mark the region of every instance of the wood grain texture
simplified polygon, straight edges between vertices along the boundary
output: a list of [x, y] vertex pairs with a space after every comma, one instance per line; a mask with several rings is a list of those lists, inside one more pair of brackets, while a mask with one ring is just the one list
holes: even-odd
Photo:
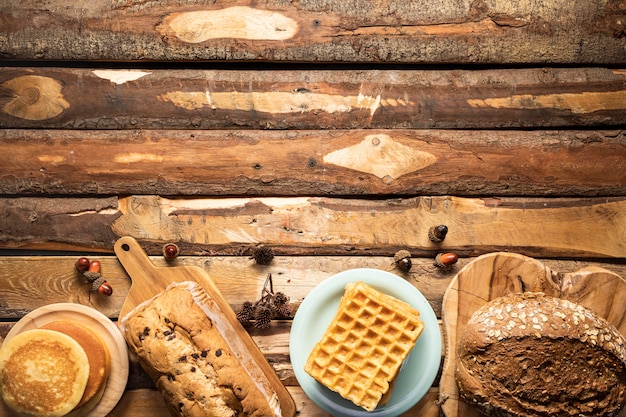
[[[0, 217], [0, 248], [96, 250], [112, 252], [114, 240], [122, 236], [131, 236], [139, 240], [149, 254], [160, 254], [164, 243], [176, 241], [186, 253], [195, 255], [250, 254], [255, 246], [262, 244], [271, 245], [277, 254], [392, 255], [398, 250], [407, 249], [417, 255], [434, 256], [441, 251], [455, 251], [465, 256], [497, 251], [512, 251], [531, 256], [585, 258], [623, 258], [626, 252], [622, 226], [626, 221], [626, 201], [623, 197], [558, 199], [542, 198], [464, 198], [447, 196], [386, 199], [327, 198], [323, 197], [195, 198], [171, 198], [155, 196], [131, 196], [120, 198], [116, 205], [109, 199], [90, 199], [0, 198], [0, 208], [6, 216]], [[439, 224], [446, 224], [450, 230], [444, 242], [437, 245], [428, 239], [428, 229]], [[75, 201], [82, 207], [78, 212], [71, 204]]]
[[[478, 255], [501, 251], [533, 256], [560, 281], [564, 294], [587, 303], [590, 273], [596, 278], [599, 267], [626, 278], [626, 170], [622, 169], [626, 158], [626, 5], [624, 0], [521, 0], [513, 3], [493, 0], [432, 1], [428, 0], [233, 0], [92, 0], [88, 2], [0, 0], [0, 329], [0, 341], [18, 319], [39, 306], [66, 301], [93, 307], [116, 321], [132, 285], [129, 276], [114, 254], [114, 243], [122, 236], [134, 236], [157, 268], [192, 266], [210, 276], [232, 310], [258, 297], [269, 272], [276, 288], [288, 294], [294, 312], [316, 284], [345, 269], [370, 267], [398, 273], [419, 290], [441, 318], [444, 294], [455, 275]], [[300, 417], [328, 417], [299, 387], [289, 359], [290, 320], [282, 320], [265, 330], [245, 328], [296, 402]], [[132, 356], [129, 387], [111, 417], [169, 416], [159, 393]], [[110, 297], [98, 296], [72, 265], [80, 254], [99, 259], [115, 293]], [[439, 395], [439, 376], [429, 394], [404, 416], [438, 417], [447, 399]], [[259, 243], [272, 247], [276, 255], [270, 265], [258, 265], [249, 257]], [[435, 254], [451, 250], [462, 256], [450, 271], [433, 266]], [[403, 275], [392, 262], [399, 249], [411, 250], [413, 268]], [[448, 224], [449, 235], [438, 245], [426, 238], [429, 227]], [[183, 253], [171, 264], [161, 257], [163, 243], [176, 242]], [[603, 282], [607, 304], [623, 303], [609, 280]], [[0, 403], [0, 417], [10, 416]]]
[[[228, 301], [233, 310], [239, 310], [245, 301], [254, 301], [259, 298], [268, 273], [272, 273], [275, 290], [284, 292], [289, 297], [294, 313], [305, 297], [316, 285], [331, 276], [346, 269], [361, 268], [375, 268], [395, 273], [407, 278], [429, 301], [436, 313], [440, 313], [443, 294], [456, 270], [468, 261], [463, 257], [452, 271], [444, 271], [434, 266], [433, 259], [413, 257], [413, 266], [409, 274], [404, 274], [396, 268], [392, 256], [276, 256], [270, 265], [258, 265], [247, 256], [188, 256], [183, 253], [172, 263], [166, 262], [162, 256], [153, 256], [149, 259], [158, 268], [190, 266], [202, 269], [214, 282], [216, 286]], [[111, 297], [103, 297], [91, 291], [91, 285], [74, 268], [75, 259], [84, 254], [77, 253], [76, 256], [0, 256], [0, 292], [3, 296], [3, 302], [0, 306], [0, 320], [9, 321], [18, 319], [34, 309], [52, 303], [71, 302], [93, 307], [112, 319], [117, 319], [131, 285], [130, 278], [115, 256], [100, 254], [86, 254], [91, 259], [101, 260], [103, 274], [114, 289]], [[283, 355], [288, 353], [284, 336], [275, 335], [264, 340], [262, 346], [269, 352]], [[570, 261], [565, 264], [573, 268], [579, 264]], [[261, 337], [267, 333], [252, 332]], [[620, 268], [619, 264], [609, 264], [616, 268]]]
[[465, 195], [604, 196], [621, 195], [626, 183], [626, 170], [621, 166], [626, 157], [626, 132], [619, 130], [536, 130], [531, 131], [366, 129], [321, 131], [317, 130], [260, 131], [206, 130], [41, 130], [7, 129], [0, 132], [3, 151], [0, 155], [0, 193], [12, 195], [109, 195], [122, 194], [267, 196], [272, 195], [335, 195], [348, 196]]
[[[270, 265], [258, 265], [247, 256], [191, 256], [183, 254], [174, 261], [176, 266], [192, 266], [200, 268], [214, 280], [215, 284], [234, 310], [239, 309], [245, 301], [254, 301], [260, 296], [267, 274], [272, 273], [275, 290], [283, 292], [290, 297], [291, 306], [296, 312], [300, 303], [315, 286], [332, 275], [347, 269], [360, 268], [373, 268], [388, 271], [404, 277], [426, 297], [437, 315], [441, 317], [441, 303], [445, 292], [455, 274], [473, 258], [461, 258], [450, 271], [445, 271], [434, 266], [433, 258], [412, 257], [412, 268], [407, 275], [396, 269], [392, 256], [276, 256]], [[112, 319], [117, 319], [130, 287], [130, 278], [116, 257], [111, 255], [76, 253], [76, 256], [0, 256], [0, 292], [3, 298], [0, 307], [0, 321], [8, 322], [19, 319], [36, 308], [50, 304], [70, 302], [85, 305], [96, 309]], [[75, 259], [83, 255], [101, 261], [103, 274], [114, 289], [113, 295], [109, 297], [100, 296], [90, 290], [91, 286], [74, 268]], [[621, 276], [626, 276], [626, 264], [617, 260], [613, 262], [592, 262], [581, 260], [552, 260], [543, 258], [539, 261], [553, 270], [565, 273], [597, 267], [609, 270]], [[279, 329], [275, 339], [273, 334], [260, 331], [251, 331], [265, 352], [282, 355], [287, 353], [285, 337], [280, 335], [283, 331]], [[156, 267], [163, 268], [171, 265], [160, 256], [150, 256], [151, 261]], [[0, 335], [6, 334], [6, 329], [0, 330]]]
[[529, 0], [520, 1], [513, 7], [507, 3], [484, 1], [465, 1], [437, 4], [424, 0], [408, 3], [400, 0], [367, 2], [360, 0], [334, 0], [290, 2], [271, 0], [260, 3], [246, 1], [167, 1], [120, 3], [98, 0], [83, 4], [51, 3], [43, 14], [35, 1], [9, 0], [1, 3], [2, 39], [0, 55], [12, 59], [147, 61], [180, 61], [207, 60], [297, 62], [358, 62], [523, 64], [569, 63], [617, 64], [626, 62], [624, 46], [623, 2], [616, 0], [602, 2]]
[[[446, 351], [440, 386], [440, 401], [444, 415], [448, 417], [478, 417], [479, 413], [472, 407], [461, 400], [454, 375], [457, 357], [458, 343], [466, 324], [475, 311], [492, 300], [505, 295], [527, 291], [544, 293], [550, 296], [569, 300], [593, 311], [616, 327], [621, 334], [626, 334], [626, 316], [623, 309], [626, 304], [626, 281], [623, 277], [602, 268], [592, 267], [568, 273], [552, 270], [537, 260], [516, 254], [504, 253], [493, 253], [478, 257], [463, 267], [452, 280], [444, 296], [442, 314], [444, 330], [446, 335]], [[626, 409], [618, 415], [626, 417]]]
[[327, 66], [320, 69], [287, 70], [283, 69], [198, 70], [150, 69], [30, 67], [0, 67], [0, 126], [14, 128], [119, 129], [295, 129], [427, 128], [465, 129], [609, 126], [626, 125], [626, 69], [593, 67], [561, 68], [444, 69], [438, 70], [383, 67], [375, 69], [343, 69]]

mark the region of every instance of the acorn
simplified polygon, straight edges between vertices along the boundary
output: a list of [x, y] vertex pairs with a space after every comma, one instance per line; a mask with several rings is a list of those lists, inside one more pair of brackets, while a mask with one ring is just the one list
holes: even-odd
[[448, 228], [447, 226], [442, 224], [443, 225], [439, 225], [431, 227], [428, 232], [429, 239], [433, 242], [437, 243], [442, 242], [445, 238], [448, 232]]
[[102, 295], [108, 296], [112, 295], [113, 291], [112, 287], [111, 286], [107, 281], [106, 279], [100, 276], [92, 282], [92, 290], [97, 292]]
[[254, 259], [256, 263], [262, 265], [266, 265], [270, 264], [274, 257], [274, 250], [270, 247], [263, 246], [259, 246], [254, 249], [252, 256], [251, 255], [250, 259]]
[[81, 273], [85, 272], [89, 269], [90, 263], [89, 259], [85, 257], [80, 257], [80, 258], [76, 260], [75, 265], [76, 270]]
[[174, 243], [168, 243], [163, 246], [162, 253], [164, 257], [167, 261], [171, 261], [178, 257], [180, 250], [179, 252], [179, 247]]
[[99, 273], [101, 272], [101, 262], [98, 260], [93, 260], [89, 262], [88, 272]]
[[98, 288], [98, 293], [105, 296], [111, 296], [113, 292], [112, 286], [107, 282], [105, 280]]
[[437, 254], [435, 258], [434, 265], [444, 270], [450, 270], [453, 266], [458, 260], [458, 255], [455, 253], [449, 252], [447, 253], [441, 253]]
[[92, 283], [96, 281], [97, 279], [101, 278], [101, 274], [99, 272], [86, 271], [83, 275], [88, 282]]
[[411, 255], [409, 251], [405, 250], [399, 250], [394, 256], [394, 260], [396, 265], [401, 271], [406, 272], [410, 270], [412, 266]]

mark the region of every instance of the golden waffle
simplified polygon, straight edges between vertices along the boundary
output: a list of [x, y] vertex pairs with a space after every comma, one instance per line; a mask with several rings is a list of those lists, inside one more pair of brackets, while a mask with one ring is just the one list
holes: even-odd
[[368, 411], [372, 411], [389, 397], [391, 386], [404, 360], [414, 346], [424, 327], [419, 311], [402, 301], [381, 292], [362, 282], [356, 282], [347, 284], [336, 314], [326, 330], [322, 338], [314, 347], [305, 364], [305, 371], [323, 385]]

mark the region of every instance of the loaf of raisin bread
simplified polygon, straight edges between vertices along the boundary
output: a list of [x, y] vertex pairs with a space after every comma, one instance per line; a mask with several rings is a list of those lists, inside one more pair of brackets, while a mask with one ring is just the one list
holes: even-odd
[[626, 344], [624, 338], [614, 326], [590, 310], [572, 302], [538, 293], [518, 293], [495, 299], [476, 311], [468, 322], [459, 340], [456, 378], [460, 395], [466, 402], [475, 406], [483, 415], [524, 417], [547, 416], [616, 416], [626, 401]]
[[277, 394], [249, 353], [232, 327], [219, 308], [200, 286], [191, 282], [171, 284], [165, 291], [137, 307], [120, 320], [120, 328], [131, 350], [135, 352], [142, 366], [156, 384], [173, 416], [234, 417], [268, 417], [281, 416], [281, 410]]

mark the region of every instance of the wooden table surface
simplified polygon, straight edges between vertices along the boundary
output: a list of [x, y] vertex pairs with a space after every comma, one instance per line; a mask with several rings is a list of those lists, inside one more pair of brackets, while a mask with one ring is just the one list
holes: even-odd
[[[165, 242], [176, 242], [182, 251], [175, 264], [199, 266], [207, 272], [233, 309], [258, 297], [269, 272], [276, 288], [288, 295], [294, 311], [318, 283], [342, 270], [367, 267], [396, 272], [423, 293], [440, 319], [443, 296], [457, 271], [479, 255], [500, 251], [532, 256], [561, 274], [596, 265], [626, 277], [626, 57], [623, 0], [590, 3], [561, 0], [527, 0], [511, 8], [505, 2], [362, 1], [358, 0], [237, 2], [194, 0], [47, 2], [45, 7], [18, 0], [0, 2], [0, 324], [2, 338], [22, 316], [41, 306], [65, 301], [93, 307], [116, 322], [131, 280], [113, 253], [114, 242], [122, 236], [134, 236], [156, 265], [168, 266], [160, 253]], [[289, 358], [290, 318], [263, 330], [250, 328], [249, 332], [292, 395], [300, 416], [326, 416], [299, 388]], [[158, 392], [132, 357], [127, 390], [110, 416], [140, 417], [169, 415]], [[97, 259], [114, 290], [112, 297], [97, 296], [72, 266], [79, 255]], [[439, 376], [430, 391], [406, 416], [439, 416]], [[460, 261], [448, 272], [436, 267], [432, 260], [441, 252], [457, 252]], [[249, 258], [258, 245], [270, 246], [276, 255], [270, 265], [259, 265]], [[413, 267], [405, 274], [396, 268], [392, 256], [403, 248], [411, 252]], [[442, 243], [429, 241], [428, 229], [443, 223], [450, 231]]]
[[[425, 295], [436, 313], [440, 318], [443, 295], [456, 271], [472, 258], [461, 259], [452, 271], [445, 272], [434, 266], [431, 258], [413, 258], [413, 266], [409, 275], [395, 269], [392, 258], [380, 256], [355, 256], [351, 257], [331, 256], [277, 256], [270, 265], [260, 266], [244, 256], [182, 256], [176, 260], [176, 264], [200, 266], [213, 278], [221, 292], [231, 302], [233, 309], [238, 309], [244, 301], [258, 298], [268, 273], [272, 273], [275, 291], [284, 291], [290, 298], [294, 311], [314, 286], [337, 272], [358, 267], [375, 268], [392, 272], [406, 279]], [[34, 308], [58, 302], [73, 302], [93, 307], [115, 320], [130, 285], [130, 279], [115, 257], [107, 255], [94, 255], [93, 259], [101, 259], [104, 273], [114, 288], [114, 294], [110, 297], [99, 296], [89, 291], [89, 287], [73, 268], [74, 256], [13, 256], [0, 258], [4, 323], [1, 328], [4, 336], [12, 326], [9, 317], [18, 318]], [[249, 332], [294, 398], [301, 416], [323, 416], [327, 415], [306, 396], [299, 387], [289, 360], [289, 338], [290, 320], [273, 321], [269, 329], [264, 330], [249, 328]], [[131, 357], [130, 377], [126, 392], [111, 415], [128, 417], [169, 415], [159, 394], [135, 360]], [[614, 263], [542, 259], [552, 270], [568, 272], [592, 265], [603, 267], [626, 277], [626, 265]], [[438, 378], [429, 392], [406, 416], [439, 416]], [[156, 266], [167, 267], [168, 263], [159, 255], [151, 259]], [[0, 415], [9, 416], [4, 409]]]

